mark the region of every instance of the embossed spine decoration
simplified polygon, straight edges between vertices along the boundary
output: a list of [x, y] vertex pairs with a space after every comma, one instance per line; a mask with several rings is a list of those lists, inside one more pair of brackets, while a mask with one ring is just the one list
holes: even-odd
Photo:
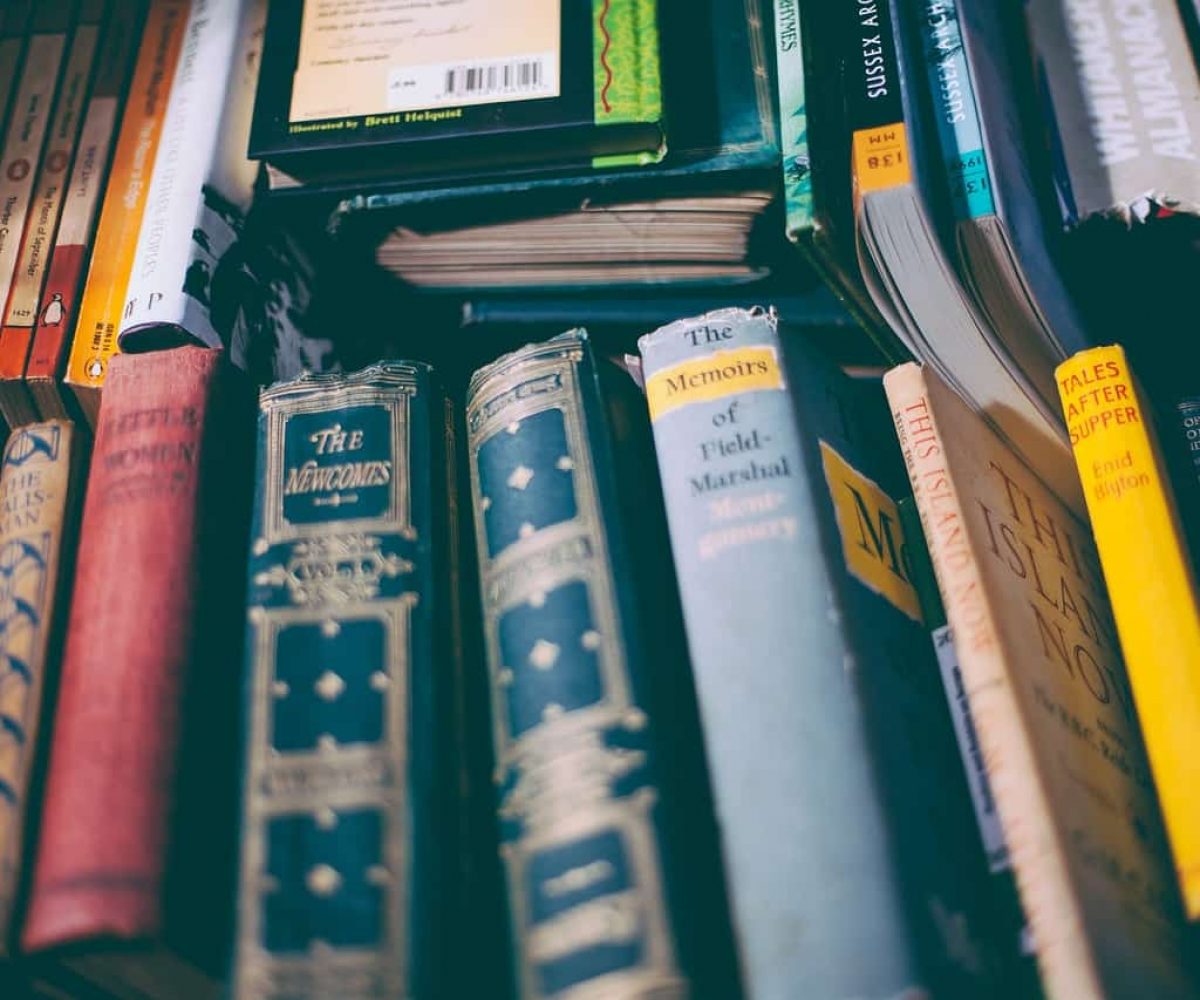
[[48, 671], [55, 669], [57, 621], [56, 598], [69, 574], [63, 564], [64, 532], [70, 533], [69, 508], [73, 506], [74, 476], [78, 447], [72, 425], [62, 420], [20, 427], [7, 442], [0, 468], [0, 641], [0, 947], [7, 947], [20, 888], [28, 873], [22, 866], [24, 832], [29, 822], [31, 778], [43, 743], [41, 721], [52, 706], [44, 704]]
[[435, 707], [435, 652], [435, 617], [445, 613], [434, 583], [434, 563], [443, 553], [444, 407], [427, 366], [388, 361], [351, 375], [308, 376], [265, 389], [260, 397], [258, 487], [250, 576], [247, 649], [249, 697], [234, 994], [240, 1000], [319, 998], [406, 1000], [434, 996], [439, 851], [446, 849], [438, 731], [448, 728]]
[[663, 838], [658, 811], [664, 791], [654, 777], [656, 727], [635, 695], [644, 665], [631, 641], [633, 608], [623, 600], [622, 540], [614, 528], [611, 454], [598, 380], [586, 333], [575, 331], [509, 355], [476, 373], [467, 394], [468, 445], [493, 713], [500, 818], [522, 997], [684, 997], [690, 993], [679, 963], [663, 865]]

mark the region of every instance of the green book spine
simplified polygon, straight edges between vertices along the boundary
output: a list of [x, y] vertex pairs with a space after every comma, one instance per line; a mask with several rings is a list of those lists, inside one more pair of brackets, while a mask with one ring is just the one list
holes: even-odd
[[799, 0], [775, 0], [777, 71], [787, 235], [795, 242], [814, 227], [812, 183], [805, 94], [805, 72], [800, 19]]

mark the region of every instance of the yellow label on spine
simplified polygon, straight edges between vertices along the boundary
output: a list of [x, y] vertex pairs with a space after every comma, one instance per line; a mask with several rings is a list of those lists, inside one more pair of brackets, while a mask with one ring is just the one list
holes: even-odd
[[717, 351], [702, 358], [691, 360], [655, 373], [646, 380], [646, 389], [651, 419], [656, 420], [663, 414], [686, 404], [710, 401], [749, 391], [784, 389], [784, 383], [774, 348], [769, 346], [755, 346], [726, 351]]
[[859, 195], [910, 183], [911, 173], [906, 128], [902, 122], [854, 132], [852, 159], [854, 177]]
[[914, 621], [922, 621], [916, 591], [910, 579], [904, 552], [905, 540], [896, 504], [876, 483], [860, 473], [822, 440], [820, 447], [826, 480], [835, 509], [847, 569], [866, 586], [882, 596]]
[[1196, 585], [1170, 484], [1165, 475], [1153, 431], [1122, 348], [1114, 346], [1082, 351], [1056, 369], [1059, 389], [1114, 614], [1187, 911], [1192, 920], [1200, 917], [1200, 719], [1200, 623]]

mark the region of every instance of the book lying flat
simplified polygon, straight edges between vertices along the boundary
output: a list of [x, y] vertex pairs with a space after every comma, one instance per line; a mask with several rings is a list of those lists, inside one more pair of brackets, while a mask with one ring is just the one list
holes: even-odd
[[395, 0], [349, 9], [328, 0], [306, 0], [272, 6], [249, 153], [302, 184], [352, 175], [362, 181], [498, 162], [538, 164], [610, 159], [620, 162], [654, 162], [664, 153], [656, 0], [523, 0], [502, 4], [486, 0], [461, 0], [453, 5], [411, 3]]

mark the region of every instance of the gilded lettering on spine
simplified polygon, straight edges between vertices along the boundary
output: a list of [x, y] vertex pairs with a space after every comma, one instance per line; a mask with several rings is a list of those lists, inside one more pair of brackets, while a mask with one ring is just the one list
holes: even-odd
[[409, 678], [414, 609], [420, 604], [409, 490], [411, 407], [424, 375], [418, 367], [386, 362], [350, 376], [310, 376], [263, 391], [260, 404], [260, 496], [251, 570], [247, 653], [251, 669], [248, 753], [234, 994], [240, 998], [407, 998], [409, 994], [408, 778]]
[[650, 774], [650, 720], [634, 700], [591, 438], [604, 429], [589, 427], [585, 399], [591, 362], [585, 337], [577, 331], [504, 359], [474, 377], [468, 403], [471, 482], [484, 599], [485, 637], [491, 679], [499, 803], [522, 996], [588, 998], [616, 995], [683, 997], [688, 990], [678, 968], [664, 893], [654, 809], [658, 794]]
[[20, 875], [27, 792], [39, 726], [60, 547], [71, 469], [72, 428], [67, 422], [53, 421], [19, 428], [8, 441], [0, 465], [0, 940], [6, 937]]

